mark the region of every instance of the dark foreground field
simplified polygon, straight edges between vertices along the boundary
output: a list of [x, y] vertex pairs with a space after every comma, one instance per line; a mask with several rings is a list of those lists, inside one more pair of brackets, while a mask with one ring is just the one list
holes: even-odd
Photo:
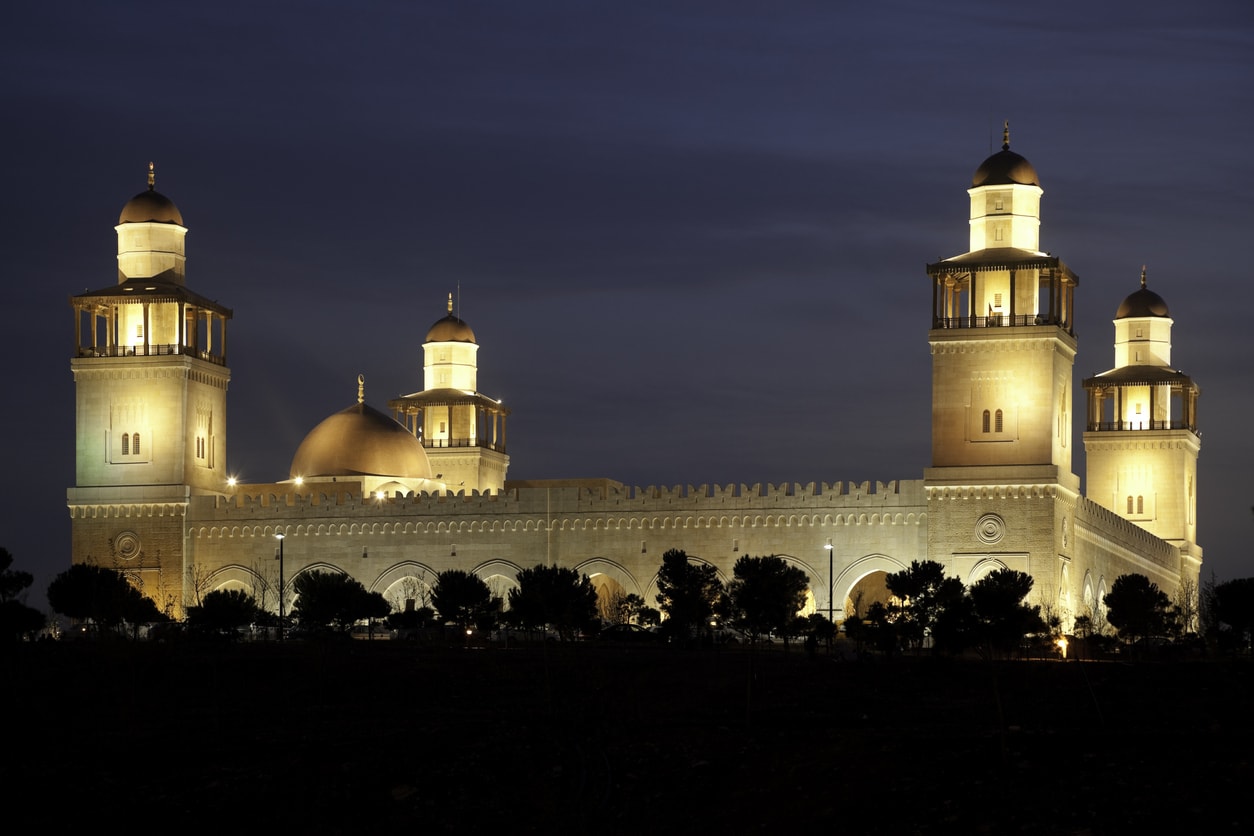
[[4, 783], [6, 832], [73, 832], [89, 822], [92, 832], [184, 832], [365, 833], [372, 832], [614, 834], [670, 833], [997, 834], [1248, 833], [1254, 820], [1249, 797], [1254, 720], [1249, 663], [986, 663], [903, 659], [858, 664], [793, 653], [558, 646], [504, 650], [429, 649], [387, 642], [233, 646], [25, 645], [6, 662]]

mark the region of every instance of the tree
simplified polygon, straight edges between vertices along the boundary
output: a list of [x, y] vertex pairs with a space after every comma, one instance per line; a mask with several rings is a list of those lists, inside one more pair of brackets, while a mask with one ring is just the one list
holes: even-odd
[[122, 574], [110, 569], [84, 563], [74, 565], [54, 578], [47, 590], [48, 601], [54, 611], [73, 619], [88, 620], [110, 629], [124, 622], [137, 626], [142, 623], [167, 620], [152, 601], [132, 586]]
[[1107, 611], [1107, 619], [1126, 640], [1134, 641], [1166, 632], [1173, 616], [1171, 605], [1167, 595], [1163, 592], [1144, 575], [1136, 574], [1120, 575], [1112, 584], [1111, 591], [1103, 598]]
[[7, 549], [0, 548], [0, 642], [10, 642], [34, 634], [43, 628], [46, 620], [41, 612], [24, 604], [25, 591], [33, 582], [33, 576], [29, 573], [10, 569], [14, 559]]
[[1199, 620], [1200, 596], [1197, 581], [1190, 577], [1182, 577], [1179, 582], [1172, 603], [1173, 610], [1175, 614], [1175, 626], [1180, 634], [1197, 634], [1199, 630]]
[[934, 561], [913, 561], [908, 569], [887, 575], [886, 584], [890, 592], [902, 602], [895, 607], [895, 621], [901, 635], [917, 649], [922, 646], [925, 637], [931, 635], [934, 626], [947, 608], [957, 608], [963, 606], [964, 586], [958, 578], [944, 576], [944, 566]]
[[968, 593], [971, 601], [976, 635], [989, 652], [1010, 652], [1018, 647], [1026, 634], [1043, 632], [1047, 625], [1041, 616], [1039, 606], [1030, 606], [1024, 603], [1035, 583], [1029, 574], [1010, 569], [1000, 569], [992, 572], [972, 585]]
[[435, 608], [445, 622], [451, 622], [463, 629], [473, 626], [483, 633], [492, 629], [499, 619], [503, 603], [501, 598], [493, 596], [486, 582], [468, 571], [454, 569], [439, 573], [431, 597]]
[[764, 634], [774, 632], [787, 638], [792, 624], [805, 603], [809, 577], [800, 569], [790, 565], [778, 556], [753, 557], [743, 556], [736, 561], [733, 568], [733, 578], [727, 590], [731, 621], [734, 626], [754, 639]]
[[319, 628], [327, 628], [348, 631], [357, 620], [385, 617], [391, 608], [380, 593], [367, 591], [361, 583], [346, 575], [321, 571], [302, 572], [292, 584], [298, 598], [292, 613], [304, 624]]
[[1223, 645], [1235, 649], [1244, 649], [1250, 646], [1251, 635], [1254, 634], [1254, 578], [1241, 578], [1217, 584], [1214, 588], [1215, 615]]
[[580, 631], [592, 629], [598, 623], [597, 591], [588, 577], [570, 568], [538, 565], [530, 569], [521, 570], [517, 577], [518, 586], [508, 592], [511, 618], [521, 626], [536, 629], [550, 627], [556, 630], [564, 641], [570, 639]]
[[189, 623], [196, 628], [235, 636], [237, 629], [254, 621], [258, 612], [256, 600], [250, 594], [238, 589], [211, 591], [204, 595], [200, 605], [189, 607], [187, 613]]
[[684, 551], [673, 549], [664, 553], [657, 579], [658, 593], [656, 597], [661, 611], [667, 616], [661, 627], [671, 638], [685, 642], [708, 632], [708, 626], [716, 602], [723, 591], [714, 566], [708, 564], [691, 562]]

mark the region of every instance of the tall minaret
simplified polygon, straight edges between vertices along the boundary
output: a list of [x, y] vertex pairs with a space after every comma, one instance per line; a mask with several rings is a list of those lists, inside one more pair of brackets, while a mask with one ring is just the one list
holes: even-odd
[[1142, 268], [1139, 288], [1123, 300], [1115, 315], [1115, 367], [1083, 382], [1088, 398], [1087, 427], [1083, 437], [1086, 451], [1086, 491], [1089, 498], [1181, 548], [1183, 554], [1197, 562], [1192, 571], [1195, 580], [1202, 553], [1197, 544], [1197, 462], [1201, 446], [1196, 417], [1199, 388], [1189, 376], [1171, 366], [1171, 331], [1173, 323], [1165, 300], [1147, 287], [1146, 270]]
[[[974, 174], [969, 190], [969, 251], [927, 266], [932, 286], [931, 329], [928, 336], [932, 357], [932, 464], [924, 473], [929, 509], [929, 555], [968, 582], [986, 566], [1002, 565], [1032, 574], [1037, 579], [1058, 577], [1067, 507], [1078, 497], [1079, 480], [1072, 471], [1070, 391], [1076, 343], [1074, 331], [1074, 294], [1079, 280], [1061, 259], [1040, 249], [1040, 198], [1043, 193], [1035, 168], [1011, 149], [1007, 123], [1001, 151], [985, 159]], [[1040, 522], [1057, 518], [1057, 525], [1043, 526]]]
[[477, 343], [472, 329], [455, 314], [453, 296], [449, 293], [446, 316], [436, 321], [429, 330], [424, 341], [423, 390], [389, 401], [394, 417], [422, 440], [436, 480], [444, 482], [450, 492], [495, 492], [503, 489], [509, 460], [506, 450], [506, 420], [510, 412], [501, 401], [485, 396], [477, 390]]
[[1002, 150], [987, 159], [977, 168], [970, 190], [970, 251], [927, 266], [933, 287], [932, 329], [928, 335], [933, 359], [932, 468], [1038, 467], [1039, 477], [1079, 486], [1071, 471], [1069, 395], [1075, 349], [1073, 298], [1078, 279], [1059, 258], [1039, 250], [1041, 186], [1030, 162], [1010, 150], [1007, 125]]
[[75, 318], [75, 346], [71, 365], [76, 389], [76, 481], [67, 498], [72, 520], [72, 560], [88, 561], [125, 571], [159, 606], [177, 614], [181, 608], [183, 577], [183, 519], [191, 494], [221, 492], [226, 482], [226, 394], [230, 373], [226, 365], [226, 325], [232, 311], [188, 289], [185, 280], [185, 228], [180, 211], [171, 200], [155, 190], [155, 171], [149, 164], [148, 187], [125, 204], [118, 220], [117, 284], [70, 298]]

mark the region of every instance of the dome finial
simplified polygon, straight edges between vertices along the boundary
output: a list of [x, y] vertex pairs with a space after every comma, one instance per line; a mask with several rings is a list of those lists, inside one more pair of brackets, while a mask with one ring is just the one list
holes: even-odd
[[148, 165], [148, 191], [155, 191], [155, 165], [151, 160]]
[[359, 404], [364, 403], [364, 374], [359, 373], [357, 377], [358, 389], [358, 396], [357, 400]]
[[453, 306], [454, 304], [453, 299], [453, 295], [451, 292], [448, 294], [447, 307], [447, 311], [450, 316], [453, 312]]
[[1009, 122], [1005, 119], [1003, 130], [1003, 140], [1002, 151], [1008, 151], [1010, 147]]
[[1141, 288], [1144, 289], [1146, 288], [1146, 265], [1143, 264], [1141, 269], [1140, 280]]

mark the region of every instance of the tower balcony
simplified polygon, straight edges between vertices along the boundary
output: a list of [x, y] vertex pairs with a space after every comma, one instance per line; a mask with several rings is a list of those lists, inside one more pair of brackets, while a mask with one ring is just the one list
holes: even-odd
[[1197, 427], [1193, 422], [1184, 420], [1175, 419], [1171, 420], [1103, 421], [1091, 421], [1086, 426], [1086, 432], [1126, 431], [1130, 432], [1143, 431], [1188, 430], [1197, 434]]
[[1039, 315], [1024, 315], [992, 314], [992, 315], [973, 317], [967, 316], [947, 317], [933, 316], [932, 329], [959, 329], [1038, 326], [1065, 326], [1065, 320], [1059, 316]]
[[175, 344], [156, 344], [144, 345], [135, 345], [87, 346], [79, 346], [76, 356], [82, 358], [109, 358], [147, 356], [173, 356], [177, 355], [190, 356], [217, 365], [226, 366], [226, 356], [190, 346], [182, 346]]
[[479, 438], [437, 438], [433, 439], [419, 438], [423, 448], [435, 449], [479, 448], [502, 453], [507, 452], [503, 441], [495, 441]]

